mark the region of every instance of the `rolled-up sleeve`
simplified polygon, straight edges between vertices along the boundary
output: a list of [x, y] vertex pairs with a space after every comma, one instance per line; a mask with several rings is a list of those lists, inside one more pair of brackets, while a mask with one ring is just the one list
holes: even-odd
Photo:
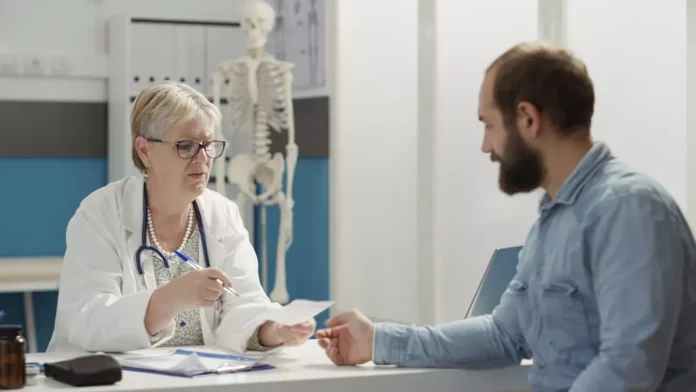
[[483, 367], [519, 364], [521, 360], [530, 358], [529, 349], [520, 330], [514, 301], [511, 294], [506, 292], [502, 297], [501, 302], [494, 310], [492, 315], [486, 315], [439, 325], [418, 327], [388, 323], [379, 323], [375, 325], [373, 344], [373, 363], [380, 365], [397, 365], [407, 367]]
[[606, 201], [593, 214], [586, 231], [587, 248], [592, 252], [590, 265], [600, 320], [600, 345], [598, 354], [574, 382], [570, 392], [655, 390], [659, 386], [665, 370], [681, 306], [682, 278], [687, 259], [685, 234], [680, 228], [685, 227], [680, 213], [654, 196], [630, 196]]

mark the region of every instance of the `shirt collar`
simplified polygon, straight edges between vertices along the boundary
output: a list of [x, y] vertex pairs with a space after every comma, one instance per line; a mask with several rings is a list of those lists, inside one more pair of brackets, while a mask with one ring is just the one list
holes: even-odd
[[557, 203], [566, 204], [573, 204], [596, 168], [605, 163], [614, 157], [610, 149], [604, 142], [599, 141], [594, 143], [592, 147], [581, 160], [568, 178], [564, 182], [558, 191], [553, 201], [546, 193], [540, 202], [539, 209], [541, 210], [549, 208]]

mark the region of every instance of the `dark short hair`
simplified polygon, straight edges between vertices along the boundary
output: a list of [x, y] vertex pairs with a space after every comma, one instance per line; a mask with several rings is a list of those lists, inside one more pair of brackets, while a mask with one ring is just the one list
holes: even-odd
[[493, 98], [509, 130], [514, 128], [517, 106], [521, 102], [528, 102], [533, 105], [563, 134], [570, 134], [582, 129], [589, 130], [593, 114], [595, 97], [592, 81], [588, 74], [586, 65], [569, 51], [549, 43], [539, 42], [525, 42], [512, 47], [496, 59], [489, 67], [487, 72], [495, 71]]

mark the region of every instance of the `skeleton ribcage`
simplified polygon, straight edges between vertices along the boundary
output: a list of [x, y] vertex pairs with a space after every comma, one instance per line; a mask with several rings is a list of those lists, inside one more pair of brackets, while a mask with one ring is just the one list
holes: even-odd
[[270, 159], [269, 147], [271, 142], [270, 137], [270, 128], [279, 132], [286, 131], [288, 118], [286, 107], [287, 93], [284, 87], [284, 80], [287, 70], [281, 69], [278, 63], [266, 62], [261, 62], [256, 73], [257, 104], [253, 105], [249, 89], [255, 85], [249, 83], [249, 70], [245, 63], [237, 64], [229, 70], [234, 74], [229, 78], [234, 82], [229, 87], [229, 94], [228, 99], [231, 106], [231, 127], [233, 132], [253, 132], [253, 154], [262, 160]]

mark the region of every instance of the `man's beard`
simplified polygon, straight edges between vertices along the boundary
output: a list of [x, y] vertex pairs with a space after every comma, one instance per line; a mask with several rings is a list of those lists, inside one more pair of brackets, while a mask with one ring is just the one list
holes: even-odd
[[494, 152], [491, 156], [491, 160], [500, 162], [499, 179], [499, 188], [506, 194], [511, 195], [530, 192], [538, 188], [541, 184], [545, 175], [542, 159], [538, 152], [534, 151], [527, 146], [521, 138], [518, 131], [514, 128], [509, 134], [505, 149], [501, 157], [497, 156]]

